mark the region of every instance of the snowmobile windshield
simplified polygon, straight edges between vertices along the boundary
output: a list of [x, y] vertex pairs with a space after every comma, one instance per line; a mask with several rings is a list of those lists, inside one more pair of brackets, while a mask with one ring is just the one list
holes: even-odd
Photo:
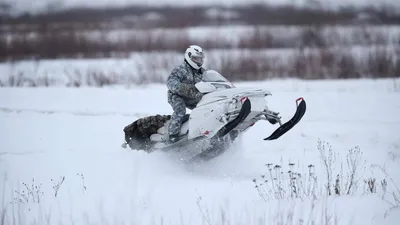
[[203, 81], [206, 82], [225, 82], [230, 83], [230, 81], [229, 81], [219, 73], [217, 71], [213, 70], [207, 70], [203, 75]]

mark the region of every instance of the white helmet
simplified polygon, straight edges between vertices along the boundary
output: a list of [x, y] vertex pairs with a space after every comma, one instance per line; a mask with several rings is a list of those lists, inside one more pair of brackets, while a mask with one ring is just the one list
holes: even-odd
[[202, 48], [196, 45], [191, 45], [186, 49], [185, 56], [186, 61], [195, 69], [200, 69], [202, 66], [204, 62], [204, 58], [205, 56], [203, 51]]

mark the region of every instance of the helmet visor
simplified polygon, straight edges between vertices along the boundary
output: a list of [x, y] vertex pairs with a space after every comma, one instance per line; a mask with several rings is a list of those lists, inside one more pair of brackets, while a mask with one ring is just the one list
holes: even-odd
[[192, 55], [191, 59], [194, 60], [192, 61], [199, 65], [202, 65], [204, 62], [204, 54], [202, 53], [198, 53], [198, 55]]

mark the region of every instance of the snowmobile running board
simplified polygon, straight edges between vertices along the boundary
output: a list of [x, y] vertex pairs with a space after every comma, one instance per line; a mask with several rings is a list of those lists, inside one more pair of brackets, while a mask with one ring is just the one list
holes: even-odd
[[[302, 97], [296, 100], [297, 109], [293, 117], [288, 121], [275, 130], [269, 137], [262, 139], [265, 140], [273, 140], [277, 139], [294, 127], [302, 118], [306, 111], [306, 103]], [[298, 102], [301, 100], [300, 105]]]

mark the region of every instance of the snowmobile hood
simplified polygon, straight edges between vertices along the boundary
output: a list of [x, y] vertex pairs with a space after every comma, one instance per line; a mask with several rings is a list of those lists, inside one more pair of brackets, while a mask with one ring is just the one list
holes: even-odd
[[264, 96], [271, 95], [270, 91], [264, 88], [241, 87], [240, 87], [237, 87], [233, 88], [220, 90], [206, 94], [203, 98], [198, 104], [198, 106], [199, 106], [207, 104], [217, 101], [225, 100], [227, 99], [231, 99], [240, 96]]

